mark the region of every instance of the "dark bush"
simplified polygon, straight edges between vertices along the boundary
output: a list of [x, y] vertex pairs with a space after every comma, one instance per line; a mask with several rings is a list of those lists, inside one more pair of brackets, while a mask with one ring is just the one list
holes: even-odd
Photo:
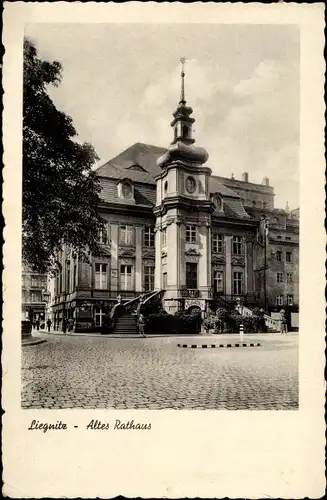
[[146, 333], [151, 334], [193, 334], [198, 333], [199, 329], [199, 318], [196, 316], [190, 315], [185, 312], [179, 312], [173, 315], [169, 314], [165, 311], [161, 310], [159, 313], [151, 314], [147, 317], [146, 326]]
[[163, 312], [161, 299], [157, 298], [156, 298], [142, 305], [140, 311], [145, 317], [147, 317], [153, 314], [159, 314], [162, 310]]
[[201, 314], [190, 314], [184, 311], [176, 312], [174, 316], [176, 323], [176, 329], [178, 334], [194, 334], [198, 333], [201, 329]]
[[252, 310], [253, 316], [262, 317], [263, 317], [264, 313], [264, 312], [261, 308], [257, 307]]
[[146, 322], [145, 327], [146, 333], [158, 334], [162, 333], [163, 334], [176, 333], [175, 322], [174, 316], [170, 314], [163, 310], [159, 311], [161, 312], [151, 314], [146, 318]]
[[224, 321], [226, 321], [228, 318], [228, 313], [227, 309], [221, 307], [216, 310], [216, 317], [221, 320]]

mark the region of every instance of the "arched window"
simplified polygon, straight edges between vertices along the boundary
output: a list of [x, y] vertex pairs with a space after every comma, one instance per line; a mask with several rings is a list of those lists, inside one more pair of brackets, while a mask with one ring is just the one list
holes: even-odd
[[187, 125], [183, 125], [182, 129], [182, 133], [183, 137], [184, 137], [188, 138], [189, 136], [189, 129]]
[[266, 208], [267, 204], [268, 203], [264, 201], [263, 204], [263, 208]]
[[256, 207], [256, 202], [254, 199], [252, 202], [252, 206], [255, 207]]
[[174, 139], [176, 139], [178, 135], [177, 126], [176, 126], [174, 130]]

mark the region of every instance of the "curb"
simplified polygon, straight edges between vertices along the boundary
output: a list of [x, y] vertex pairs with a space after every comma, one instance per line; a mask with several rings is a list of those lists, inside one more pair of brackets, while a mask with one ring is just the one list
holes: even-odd
[[47, 342], [47, 340], [45, 339], [36, 339], [34, 340], [22, 342], [22, 346], [31, 346]]
[[236, 344], [177, 344], [177, 347], [186, 348], [230, 348], [249, 347], [259, 347], [262, 345], [259, 343], [238, 343]]

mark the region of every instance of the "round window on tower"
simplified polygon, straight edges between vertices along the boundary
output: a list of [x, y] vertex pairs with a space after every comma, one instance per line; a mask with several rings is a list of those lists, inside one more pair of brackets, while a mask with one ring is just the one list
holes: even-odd
[[195, 177], [188, 176], [186, 180], [186, 189], [188, 193], [193, 194], [195, 192], [196, 188], [196, 182], [194, 178]]

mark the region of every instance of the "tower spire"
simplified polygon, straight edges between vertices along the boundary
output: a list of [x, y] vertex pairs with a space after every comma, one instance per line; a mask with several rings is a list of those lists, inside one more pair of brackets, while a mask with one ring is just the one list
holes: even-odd
[[185, 98], [185, 87], [184, 78], [185, 76], [184, 67], [186, 60], [185, 56], [180, 59], [181, 65], [182, 63], [181, 76], [181, 93], [180, 102], [181, 104], [185, 104], [186, 103]]

